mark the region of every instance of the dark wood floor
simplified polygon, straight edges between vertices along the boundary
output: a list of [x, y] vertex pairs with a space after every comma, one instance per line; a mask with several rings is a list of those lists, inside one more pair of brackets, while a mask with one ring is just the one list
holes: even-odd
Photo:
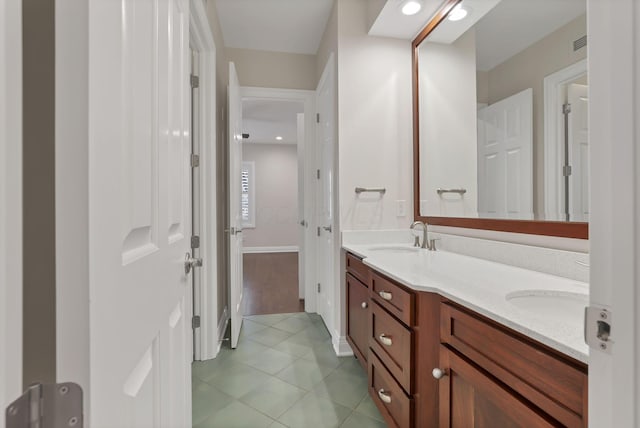
[[299, 312], [304, 312], [304, 300], [299, 300], [298, 283], [298, 252], [289, 253], [269, 253], [243, 254], [243, 273], [245, 300], [245, 314], [250, 315]]

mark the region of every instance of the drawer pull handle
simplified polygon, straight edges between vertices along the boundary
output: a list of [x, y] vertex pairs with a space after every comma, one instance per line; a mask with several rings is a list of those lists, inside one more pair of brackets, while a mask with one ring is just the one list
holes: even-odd
[[381, 291], [378, 293], [382, 299], [387, 300], [392, 300], [392, 293], [384, 291]]
[[378, 395], [379, 397], [384, 403], [389, 404], [393, 401], [392, 400], [391, 395], [384, 390], [385, 389], [381, 389], [378, 391]]
[[365, 309], [369, 306], [368, 305], [367, 302], [362, 302], [361, 305], [362, 308]]
[[386, 346], [392, 346], [393, 343], [391, 338], [387, 336], [384, 334], [380, 334], [379, 339], [382, 344]]
[[434, 368], [432, 371], [432, 375], [435, 379], [439, 379], [438, 380], [447, 375], [446, 371], [439, 368]]

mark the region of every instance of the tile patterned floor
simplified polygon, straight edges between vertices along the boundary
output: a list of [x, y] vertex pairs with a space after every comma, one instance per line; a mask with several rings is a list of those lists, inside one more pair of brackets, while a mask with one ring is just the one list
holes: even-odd
[[337, 357], [333, 350], [329, 334], [320, 318], [316, 314], [293, 313], [249, 316], [244, 320], [238, 348], [234, 350], [229, 349], [227, 341], [216, 360], [193, 363], [193, 427], [198, 428], [275, 428], [279, 427], [300, 428], [386, 428], [385, 423], [367, 392], [367, 375], [354, 357]]

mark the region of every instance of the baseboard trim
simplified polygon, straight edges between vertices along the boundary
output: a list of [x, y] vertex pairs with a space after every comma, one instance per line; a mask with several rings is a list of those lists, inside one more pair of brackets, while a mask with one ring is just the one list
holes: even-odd
[[299, 246], [265, 246], [263, 247], [243, 247], [243, 253], [247, 254], [256, 253], [272, 253], [295, 252], [299, 252]]
[[338, 357], [353, 356], [354, 354], [350, 346], [346, 340], [346, 336], [341, 336], [339, 337], [333, 337], [332, 340], [333, 347], [335, 352]]
[[226, 308], [225, 306], [222, 317], [218, 325], [218, 343], [217, 347], [216, 356], [217, 356], [221, 349], [222, 344], [224, 340], [224, 335], [228, 325], [230, 319], [227, 306]]

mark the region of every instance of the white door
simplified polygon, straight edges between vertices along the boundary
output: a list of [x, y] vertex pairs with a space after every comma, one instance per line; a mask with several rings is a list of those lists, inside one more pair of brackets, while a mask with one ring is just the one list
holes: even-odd
[[589, 153], [588, 130], [588, 85], [572, 84], [568, 86], [568, 102], [571, 106], [571, 111], [569, 115], [569, 156], [571, 168], [571, 174], [569, 178], [569, 217], [570, 221], [587, 222], [589, 218]]
[[533, 219], [533, 165], [532, 146], [533, 142], [532, 125], [533, 118], [532, 113], [533, 98], [531, 88], [478, 110], [478, 213], [481, 218]]
[[[191, 144], [191, 153], [198, 158], [198, 162], [191, 161], [192, 236], [197, 236], [198, 240], [191, 243], [193, 258], [202, 258], [201, 248], [203, 239], [208, 239], [202, 233], [201, 218], [202, 202], [201, 185], [202, 181], [200, 163], [201, 152], [200, 145], [200, 95], [198, 71], [199, 67], [199, 56], [197, 51], [190, 49], [190, 57], [191, 61], [190, 74], [191, 97], [190, 110], [191, 124], [190, 128]], [[193, 316], [202, 319], [201, 309], [202, 305], [202, 269], [194, 269], [192, 277], [192, 312]], [[193, 327], [193, 352], [194, 360], [200, 360], [202, 353], [201, 327], [199, 323]]]
[[298, 270], [299, 292], [299, 299], [305, 299], [305, 294], [306, 274], [305, 270], [306, 260], [306, 254], [305, 237], [308, 226], [308, 221], [305, 217], [305, 171], [304, 167], [305, 163], [305, 140], [304, 113], [297, 113], [297, 145], [298, 167], [298, 214], [299, 222], [298, 245]]
[[239, 83], [234, 63], [230, 61], [229, 68], [228, 106], [229, 115], [228, 119], [229, 151], [229, 219], [230, 223], [229, 232], [229, 257], [231, 328], [231, 347], [236, 349], [243, 320], [244, 309], [243, 300], [243, 271], [242, 228], [241, 175], [242, 161], [242, 104]]
[[90, 375], [90, 385], [85, 396], [89, 401], [89, 427], [191, 427], [191, 274], [185, 273], [185, 258], [190, 252], [191, 219], [190, 182], [189, 0], [120, 0], [91, 0], [89, 10], [89, 161], [88, 165], [89, 199]]
[[318, 280], [317, 299], [317, 309], [329, 331], [333, 332], [334, 269], [334, 223], [333, 190], [334, 168], [333, 164], [335, 139], [334, 86], [334, 73], [333, 60], [329, 59], [317, 88], [317, 106], [318, 110], [317, 131], [317, 148], [318, 170], [316, 194], [317, 200], [316, 206], [317, 232], [317, 276]]
[[22, 176], [22, 124], [21, 31], [21, 16], [22, 4], [21, 0], [7, 0], [0, 3], [0, 416], [0, 428], [5, 427], [4, 409], [22, 393]]

